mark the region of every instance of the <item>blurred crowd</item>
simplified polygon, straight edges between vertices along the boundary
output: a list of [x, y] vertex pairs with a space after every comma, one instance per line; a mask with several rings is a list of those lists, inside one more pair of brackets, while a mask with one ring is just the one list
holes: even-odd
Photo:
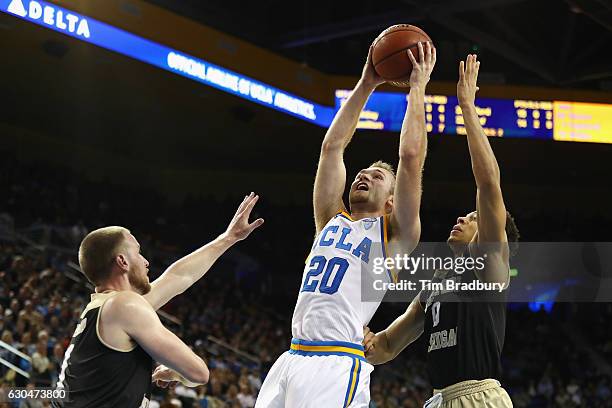
[[[80, 312], [88, 301], [91, 290], [71, 266], [78, 244], [87, 231], [105, 225], [124, 225], [131, 229], [143, 246], [145, 255], [151, 262], [153, 279], [176, 258], [212, 239], [224, 230], [239, 200], [218, 201], [211, 197], [191, 198], [180, 204], [172, 204], [150, 191], [86, 181], [69, 170], [25, 165], [8, 160], [1, 165], [0, 184], [4, 197], [0, 204], [0, 331], [1, 341], [31, 358], [27, 359], [0, 347], [0, 357], [31, 375], [29, 380], [13, 369], [0, 365], [1, 386], [53, 386]], [[311, 244], [312, 220], [310, 207], [272, 207], [263, 200], [255, 211], [266, 219], [265, 231], [257, 231], [258, 237], [246, 241], [223, 257], [199, 283], [162, 309], [177, 319], [163, 321], [204, 358], [212, 370], [208, 385], [192, 389], [179, 386], [170, 390], [154, 389], [153, 407], [252, 407], [265, 375], [278, 356], [287, 349], [291, 338], [290, 321], [306, 254]], [[532, 311], [525, 305], [509, 305], [505, 347], [503, 355], [504, 375], [502, 382], [511, 395], [516, 407], [612, 407], [610, 364], [612, 360], [612, 340], [608, 327], [612, 317], [611, 304], [555, 305], [551, 311]], [[425, 339], [421, 338], [391, 363], [377, 367], [372, 377], [371, 394], [373, 408], [420, 407], [431, 394], [425, 368]], [[554, 214], [540, 217], [543, 233], [527, 229], [533, 240], [546, 240], [553, 233], [565, 240], [582, 240], [582, 232], [573, 230], [564, 217], [555, 223]], [[424, 240], [439, 240], [457, 214], [423, 212]], [[371, 324], [374, 330], [382, 328], [403, 311], [404, 304], [384, 304]], [[519, 226], [538, 216], [531, 211], [515, 214]], [[287, 246], [283, 228], [290, 221], [292, 225], [294, 241]]]

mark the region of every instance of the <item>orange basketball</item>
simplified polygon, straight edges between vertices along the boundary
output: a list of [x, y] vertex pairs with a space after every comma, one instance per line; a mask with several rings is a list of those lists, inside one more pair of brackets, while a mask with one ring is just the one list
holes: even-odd
[[372, 62], [377, 73], [392, 84], [398, 86], [408, 86], [408, 82], [412, 69], [412, 64], [407, 54], [407, 50], [411, 51], [417, 61], [419, 61], [418, 42], [431, 42], [431, 38], [421, 29], [415, 26], [406, 24], [400, 24], [389, 27], [378, 36], [374, 42], [372, 53]]

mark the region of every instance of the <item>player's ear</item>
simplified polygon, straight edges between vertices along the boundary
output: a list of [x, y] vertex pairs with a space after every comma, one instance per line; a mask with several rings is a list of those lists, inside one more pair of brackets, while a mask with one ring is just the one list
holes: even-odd
[[121, 270], [125, 271], [129, 270], [129, 264], [127, 259], [125, 255], [123, 254], [118, 254], [117, 256], [116, 254], [114, 261], [115, 265], [121, 269]]
[[386, 202], [385, 203], [385, 213], [388, 214], [392, 212], [393, 208], [393, 195], [390, 195]]

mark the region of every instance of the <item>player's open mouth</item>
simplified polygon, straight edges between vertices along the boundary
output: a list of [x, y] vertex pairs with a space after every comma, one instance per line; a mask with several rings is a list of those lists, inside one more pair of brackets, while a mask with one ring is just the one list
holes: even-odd
[[368, 191], [369, 189], [368, 185], [366, 183], [360, 182], [362, 183], [358, 183], [356, 187], [356, 190], [361, 191]]
[[452, 228], [451, 233], [454, 232], [462, 232], [461, 227], [460, 229], [459, 225], [456, 225]]

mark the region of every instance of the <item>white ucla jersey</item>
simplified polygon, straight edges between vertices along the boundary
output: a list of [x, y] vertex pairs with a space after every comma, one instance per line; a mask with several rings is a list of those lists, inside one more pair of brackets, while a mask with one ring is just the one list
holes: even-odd
[[[361, 274], [363, 269], [367, 274], [373, 274], [373, 264], [376, 257], [385, 257], [388, 216], [352, 220], [348, 213], [341, 212], [331, 219], [317, 236], [306, 262], [299, 294], [292, 320], [292, 334], [294, 338], [311, 341], [340, 341], [352, 343], [361, 343], [363, 339], [363, 326], [368, 324], [380, 304], [380, 300], [373, 302], [362, 302]], [[391, 280], [391, 275], [387, 272], [376, 276], [376, 279]]]

